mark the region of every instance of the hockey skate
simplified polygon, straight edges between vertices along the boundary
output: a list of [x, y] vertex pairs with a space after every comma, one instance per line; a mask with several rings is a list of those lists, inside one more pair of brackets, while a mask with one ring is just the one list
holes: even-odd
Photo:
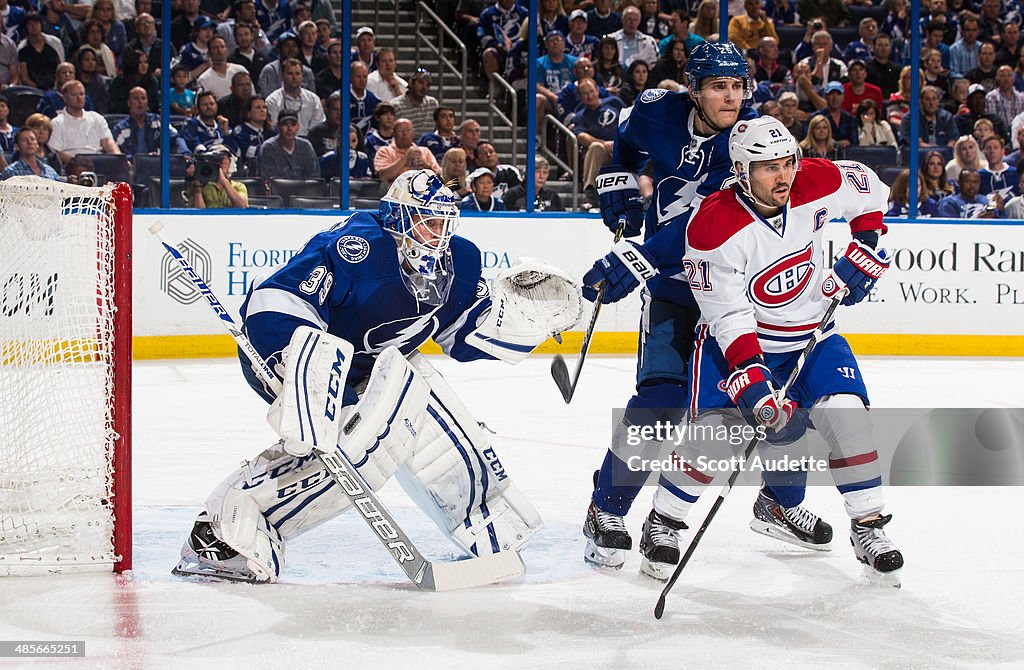
[[677, 532], [688, 528], [684, 522], [674, 520], [660, 514], [653, 508], [644, 523], [640, 544], [640, 550], [642, 557], [640, 572], [660, 581], [667, 581], [680, 559]]
[[625, 528], [624, 517], [600, 510], [592, 501], [587, 513], [583, 531], [584, 536], [588, 538], [585, 550], [585, 561], [599, 566], [620, 569], [625, 562], [625, 552], [632, 548], [632, 540]]
[[171, 571], [175, 576], [190, 577], [199, 577], [208, 579], [256, 583], [262, 581], [248, 566], [248, 560], [225, 543], [218, 539], [214, 533], [207, 513], [203, 512], [199, 516], [182, 549], [182, 556], [179, 562]]
[[753, 507], [754, 519], [749, 523], [752, 531], [799, 546], [820, 551], [831, 551], [832, 527], [816, 515], [800, 505], [788, 508], [782, 507], [771, 495], [766, 487], [762, 486]]
[[870, 581], [874, 581], [898, 588], [900, 587], [899, 571], [903, 565], [903, 556], [885, 534], [883, 528], [891, 519], [892, 515], [875, 515], [859, 521], [851, 520], [850, 539], [857, 559], [866, 566], [865, 573]]

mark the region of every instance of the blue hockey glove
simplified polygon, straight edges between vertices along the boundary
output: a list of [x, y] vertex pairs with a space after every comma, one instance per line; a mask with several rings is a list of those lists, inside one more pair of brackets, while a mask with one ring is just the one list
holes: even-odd
[[623, 237], [633, 237], [640, 234], [644, 217], [641, 199], [636, 176], [617, 165], [609, 165], [602, 168], [596, 180], [596, 186], [600, 199], [600, 208], [603, 221], [612, 232], [616, 232], [621, 218], [626, 217]]
[[821, 291], [828, 299], [845, 289], [849, 292], [840, 303], [845, 306], [853, 306], [868, 296], [876, 283], [890, 266], [891, 258], [886, 249], [874, 249], [856, 240], [852, 240], [842, 257], [835, 262], [831, 273], [822, 284]]
[[779, 406], [770, 371], [759, 356], [741, 365], [729, 375], [726, 385], [727, 394], [738, 408], [752, 412], [752, 416], [744, 416], [755, 427], [761, 425], [778, 432], [784, 428], [794, 414], [796, 406], [786, 397]]
[[583, 277], [583, 297], [590, 301], [596, 300], [598, 287], [603, 283], [605, 288], [602, 300], [604, 304], [615, 302], [627, 296], [640, 284], [655, 276], [658, 272], [650, 255], [642, 246], [627, 240], [621, 240], [613, 246], [611, 252], [597, 261], [594, 265]]

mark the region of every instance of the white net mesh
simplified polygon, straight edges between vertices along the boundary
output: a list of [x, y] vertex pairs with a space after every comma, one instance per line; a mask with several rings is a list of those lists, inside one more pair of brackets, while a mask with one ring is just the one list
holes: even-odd
[[23, 177], [0, 182], [0, 568], [114, 561], [113, 444], [116, 437], [113, 424], [114, 258], [114, 208], [111, 187], [93, 189]]

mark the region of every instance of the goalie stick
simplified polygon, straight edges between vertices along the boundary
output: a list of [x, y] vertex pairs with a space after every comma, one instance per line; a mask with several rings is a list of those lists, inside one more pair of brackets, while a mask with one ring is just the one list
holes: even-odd
[[[517, 551], [505, 551], [490, 555], [449, 562], [433, 562], [424, 557], [338, 446], [329, 452], [315, 451], [323, 465], [379, 540], [413, 583], [420, 589], [430, 591], [445, 591], [476, 587], [525, 574], [525, 567]], [[178, 249], [166, 242], [160, 234], [164, 224], [154, 223], [149, 230], [178, 263], [188, 278], [219, 317], [228, 332], [255, 367], [256, 371], [276, 394], [280, 393], [282, 384], [206, 283], [191, 266]]]
[[[696, 549], [702, 537], [733, 487], [742, 468], [736, 468], [720, 491], [719, 495], [699, 528], [694, 534], [686, 551], [670, 578], [662, 590], [654, 610], [654, 617], [660, 620], [663, 616], [667, 595], [674, 585]], [[786, 382], [777, 395], [778, 400], [784, 399], [800, 373], [808, 357], [825, 329], [831, 321], [834, 313], [845, 296], [845, 290], [834, 296], [825, 314], [811, 335], [807, 344], [800, 354]], [[749, 459], [759, 440], [755, 437], [748, 444], [744, 451], [743, 463]]]
[[[598, 317], [600, 312], [605, 291], [605, 286], [602, 282], [598, 289], [591, 318], [583, 340], [580, 353], [571, 380], [564, 357], [560, 354], [555, 354], [550, 367], [552, 377], [562, 396], [565, 403], [570, 404], [580, 378], [582, 367], [588, 353]], [[626, 220], [622, 218], [616, 231], [613, 244], [619, 242], [622, 237]]]

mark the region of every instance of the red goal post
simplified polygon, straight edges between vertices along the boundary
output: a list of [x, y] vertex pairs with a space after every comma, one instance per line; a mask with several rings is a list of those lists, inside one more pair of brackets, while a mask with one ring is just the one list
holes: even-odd
[[131, 462], [132, 192], [127, 183], [88, 188], [32, 177], [16, 177], [0, 183], [0, 574], [38, 569], [52, 570], [87, 565], [111, 565], [118, 573], [132, 569]]

